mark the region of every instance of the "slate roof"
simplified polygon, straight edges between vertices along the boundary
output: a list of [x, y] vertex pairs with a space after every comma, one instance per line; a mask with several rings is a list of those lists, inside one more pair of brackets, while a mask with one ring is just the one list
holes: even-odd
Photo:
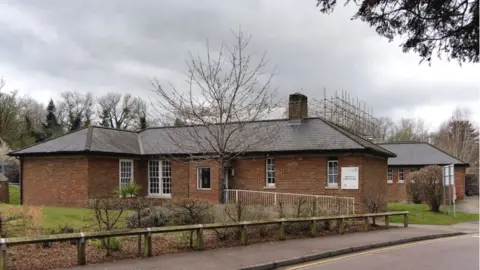
[[402, 143], [398, 143], [380, 144], [380, 146], [396, 154], [397, 157], [388, 159], [388, 165], [396, 166], [405, 165], [403, 166], [414, 165], [446, 165], [450, 164], [459, 165], [468, 165], [468, 164], [441, 150], [432, 145], [427, 143], [409, 142], [404, 142]]
[[[11, 153], [14, 156], [81, 152], [112, 153], [136, 155], [199, 154], [208, 154], [205, 149], [209, 150], [208, 138], [211, 138], [207, 129], [200, 126], [189, 126], [187, 127], [169, 127], [151, 128], [137, 132], [96, 127], [87, 128]], [[251, 147], [243, 152], [279, 152], [302, 151], [367, 151], [379, 155], [390, 157], [396, 156], [382, 147], [353, 134], [342, 128], [320, 118], [306, 118], [301, 123], [295, 124], [287, 120], [276, 120], [241, 123], [242, 127], [231, 139], [232, 144], [247, 145]], [[191, 133], [206, 139], [200, 142], [187, 139], [192, 138]], [[262, 141], [257, 138], [265, 138], [264, 134], [272, 134], [268, 141]], [[239, 123], [231, 123], [228, 128], [234, 129], [238, 127]], [[198, 147], [199, 143], [204, 147]]]

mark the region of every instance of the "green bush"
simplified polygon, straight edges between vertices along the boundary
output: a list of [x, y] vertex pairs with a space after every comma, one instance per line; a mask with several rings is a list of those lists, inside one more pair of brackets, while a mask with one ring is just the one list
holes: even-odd
[[104, 249], [108, 251], [119, 251], [121, 248], [121, 242], [119, 237], [110, 237], [112, 238], [99, 239], [93, 240], [94, 245], [98, 248], [100, 249]]
[[126, 185], [122, 185], [114, 190], [114, 194], [123, 198], [132, 197], [137, 196], [141, 188], [141, 186], [136, 184], [134, 181], [133, 181]]

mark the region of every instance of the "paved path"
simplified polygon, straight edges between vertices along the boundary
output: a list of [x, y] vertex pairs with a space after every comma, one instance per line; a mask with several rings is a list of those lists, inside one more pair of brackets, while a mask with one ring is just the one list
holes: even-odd
[[[480, 222], [478, 221], [472, 221], [474, 222], [469, 222], [459, 223], [451, 225], [431, 225], [413, 224], [409, 224], [409, 227], [414, 228], [425, 229], [440, 230], [450, 232], [455, 232], [474, 233], [478, 233], [479, 231], [479, 226]], [[396, 226], [400, 226], [404, 224], [400, 224], [392, 223], [392, 225]]]
[[456, 206], [457, 210], [457, 211], [461, 212], [470, 213], [479, 213], [479, 197], [478, 195], [476, 196], [465, 196], [463, 200], [459, 201], [458, 202]]
[[290, 267], [284, 268], [284, 270], [341, 270], [346, 269], [369, 270], [383, 270], [387, 269], [392, 270], [415, 269], [422, 270], [448, 270], [452, 269], [475, 270], [479, 270], [479, 236], [470, 234], [463, 236], [411, 243], [399, 246], [389, 247], [357, 253], [318, 261]]
[[167, 269], [171, 270], [182, 269], [209, 269], [213, 270], [238, 269], [243, 267], [266, 263], [279, 260], [283, 260], [315, 253], [326, 252], [351, 247], [378, 243], [434, 234], [446, 233], [445, 231], [429, 228], [395, 228], [393, 229], [369, 232], [365, 232], [333, 236], [305, 239], [299, 239], [258, 244], [254, 244], [242, 247], [236, 247], [203, 251], [199, 252], [192, 252], [169, 254], [149, 258], [124, 260], [100, 264], [71, 268], [81, 270], [91, 269], [104, 270], [159, 269]]

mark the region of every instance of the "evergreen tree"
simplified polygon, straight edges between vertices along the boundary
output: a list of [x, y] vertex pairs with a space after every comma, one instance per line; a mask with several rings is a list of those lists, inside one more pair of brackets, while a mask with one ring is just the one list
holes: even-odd
[[176, 118], [174, 124], [174, 126], [178, 127], [185, 126], [185, 122], [183, 122], [180, 118]]
[[80, 116], [75, 116], [71, 114], [70, 117], [70, 125], [71, 123], [69, 130], [71, 132], [79, 129], [82, 128], [82, 120]]
[[44, 138], [41, 140], [44, 140], [52, 138], [59, 136], [63, 134], [63, 130], [62, 125], [58, 123], [58, 120], [56, 114], [56, 107], [52, 99], [51, 99], [47, 107], [47, 112], [46, 121], [43, 125], [44, 134]]
[[108, 109], [103, 109], [100, 118], [100, 125], [104, 127], [111, 127], [110, 122], [110, 113]]
[[146, 116], [143, 115], [139, 117], [140, 126], [140, 130], [141, 128], [142, 130], [147, 128], [148, 127], [147, 123]]

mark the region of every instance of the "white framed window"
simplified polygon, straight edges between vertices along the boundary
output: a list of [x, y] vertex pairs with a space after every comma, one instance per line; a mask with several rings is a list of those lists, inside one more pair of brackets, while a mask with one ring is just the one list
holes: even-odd
[[393, 168], [388, 168], [387, 177], [387, 183], [393, 183]]
[[398, 183], [404, 183], [404, 175], [403, 168], [398, 168]]
[[120, 160], [119, 161], [119, 186], [122, 187], [126, 186], [132, 182], [133, 180], [133, 173], [134, 169], [133, 160], [129, 159], [122, 159]]
[[149, 193], [148, 191], [149, 196], [171, 196], [171, 161], [162, 160], [149, 160], [148, 167], [148, 187]]
[[197, 168], [197, 189], [201, 189], [210, 190], [211, 188], [211, 168], [207, 167], [201, 167]]
[[275, 173], [275, 162], [274, 158], [267, 158], [266, 161], [266, 187], [275, 187], [275, 182], [276, 178]]
[[338, 160], [329, 160], [327, 163], [327, 186], [330, 187], [338, 187]]

